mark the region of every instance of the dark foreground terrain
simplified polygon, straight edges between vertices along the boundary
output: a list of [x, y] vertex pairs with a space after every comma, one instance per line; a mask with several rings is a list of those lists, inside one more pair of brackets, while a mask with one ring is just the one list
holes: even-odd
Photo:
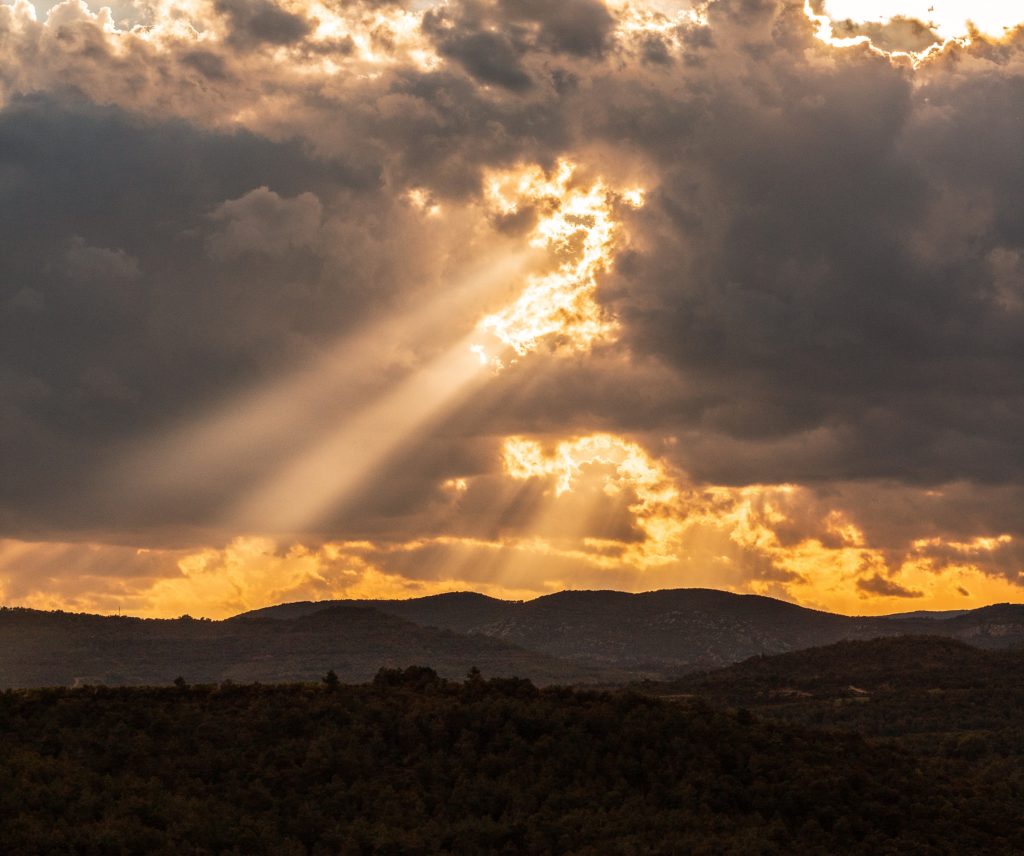
[[959, 854], [1024, 853], [1024, 799], [1019, 776], [991, 776], [977, 758], [951, 764], [899, 744], [793, 724], [776, 724], [746, 709], [718, 711], [700, 699], [538, 688], [517, 679], [443, 681], [428, 669], [382, 670], [371, 684], [234, 685], [158, 688], [93, 688], [10, 691], [0, 694], [0, 846], [5, 854], [236, 853], [312, 854], [431, 853]]

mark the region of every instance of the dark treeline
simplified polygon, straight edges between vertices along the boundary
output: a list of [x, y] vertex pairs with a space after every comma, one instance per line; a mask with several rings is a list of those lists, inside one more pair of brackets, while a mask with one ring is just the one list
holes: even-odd
[[1011, 782], [952, 777], [942, 765], [893, 745], [877, 745], [859, 736], [767, 723], [746, 711], [720, 712], [701, 702], [674, 703], [637, 694], [538, 689], [526, 680], [469, 678], [463, 683], [445, 682], [428, 669], [382, 670], [371, 684], [233, 685], [9, 691], [0, 695], [0, 827], [4, 854], [237, 853], [311, 854], [522, 853], [691, 853], [700, 854], [817, 853], [1024, 853], [1024, 803]]

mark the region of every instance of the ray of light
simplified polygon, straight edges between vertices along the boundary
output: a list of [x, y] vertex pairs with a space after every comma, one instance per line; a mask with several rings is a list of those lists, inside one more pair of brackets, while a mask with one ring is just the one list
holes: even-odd
[[470, 392], [475, 385], [485, 382], [490, 376], [470, 349], [473, 339], [472, 333], [458, 342], [433, 361], [418, 370], [301, 453], [243, 499], [230, 514], [230, 524], [245, 530], [296, 532], [314, 523], [364, 484], [382, 464], [415, 434]]
[[325, 424], [338, 424], [379, 395], [381, 379], [387, 379], [387, 367], [408, 358], [401, 350], [428, 331], [437, 330], [467, 301], [478, 301], [491, 290], [519, 276], [535, 256], [528, 250], [485, 259], [446, 291], [354, 337], [341, 340], [313, 364], [241, 394], [149, 441], [139, 448], [120, 452], [114, 478], [118, 488], [152, 497], [189, 495], [197, 486], [210, 482], [236, 483], [261, 472], [259, 461], [280, 461], [314, 440]]
[[[609, 434], [595, 434], [562, 441], [548, 454], [537, 441], [519, 437], [506, 438], [503, 450], [503, 462], [506, 473], [512, 478], [555, 477], [555, 497], [571, 491], [585, 468], [597, 465], [605, 470], [603, 489], [610, 497], [630, 489], [635, 497], [628, 507], [644, 537], [640, 542], [628, 544], [620, 555], [611, 560], [643, 568], [671, 563], [680, 555], [686, 515], [681, 512], [681, 496], [674, 479], [660, 462], [654, 459], [637, 443]], [[598, 539], [590, 539], [592, 547], [609, 546]]]

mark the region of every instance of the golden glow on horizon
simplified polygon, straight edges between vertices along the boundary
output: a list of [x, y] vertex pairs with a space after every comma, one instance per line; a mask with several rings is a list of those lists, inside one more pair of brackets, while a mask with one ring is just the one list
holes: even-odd
[[968, 542], [948, 541], [940, 538], [918, 539], [912, 545], [919, 550], [925, 550], [929, 548], [945, 548], [963, 556], [969, 556], [987, 552], [991, 552], [1003, 546], [1011, 544], [1014, 539], [1010, 536], [1005, 534], [997, 537], [978, 537]]
[[[168, 618], [189, 614], [217, 619], [280, 602], [344, 598], [404, 598], [471, 590], [506, 599], [528, 599], [566, 588], [618, 588], [635, 591], [700, 585], [786, 598], [805, 606], [849, 614], [881, 614], [918, 609], [968, 608], [996, 602], [1022, 602], [1022, 588], [969, 562], [959, 565], [938, 564], [925, 556], [910, 557], [894, 570], [884, 567], [877, 552], [854, 546], [825, 547], [813, 538], [791, 546], [785, 558], [788, 568], [801, 568], [814, 577], [787, 583], [784, 587], [757, 578], [742, 585], [708, 576], [683, 580], [647, 569], [630, 577], [608, 576], [615, 557], [602, 557], [584, 545], [575, 550], [528, 537], [493, 540], [440, 536], [391, 545], [368, 542], [330, 542], [319, 546], [285, 545], [266, 537], [238, 537], [223, 547], [186, 550], [148, 549], [86, 543], [27, 542], [0, 538], [0, 603], [9, 606]], [[388, 567], [392, 558], [408, 554], [415, 568], [419, 555], [443, 549], [450, 572], [418, 579]], [[877, 574], [921, 595], [917, 597], [889, 596], [859, 589], [858, 583]], [[466, 574], [457, 570], [485, 568], [496, 560], [509, 571], [481, 578], [479, 572]], [[689, 537], [700, 534], [699, 528], [690, 528]]]
[[[555, 351], [586, 352], [595, 344], [613, 338], [618, 326], [594, 299], [598, 276], [611, 266], [620, 231], [613, 212], [617, 200], [634, 208], [643, 204], [643, 191], [635, 188], [616, 194], [600, 178], [584, 188], [573, 184], [577, 166], [563, 159], [551, 177], [535, 166], [491, 174], [486, 181], [486, 194], [497, 214], [508, 217], [530, 208], [539, 213], [528, 243], [533, 247], [546, 248], [558, 261], [557, 268], [549, 273], [531, 276], [519, 298], [507, 307], [482, 319], [478, 328], [491, 334], [521, 357], [538, 349], [544, 340], [553, 340]], [[491, 357], [479, 343], [473, 348], [483, 361], [502, 366], [501, 357]]]

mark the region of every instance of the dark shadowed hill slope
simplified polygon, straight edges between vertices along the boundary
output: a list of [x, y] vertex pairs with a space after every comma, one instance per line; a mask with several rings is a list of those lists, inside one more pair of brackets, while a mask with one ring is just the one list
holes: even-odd
[[1004, 603], [975, 609], [961, 615], [952, 617], [933, 625], [934, 629], [927, 632], [948, 636], [966, 641], [975, 646], [995, 649], [1024, 647], [1024, 605]]
[[[633, 594], [611, 591], [567, 591], [524, 602], [507, 602], [465, 592], [403, 601], [367, 601], [362, 603], [423, 625], [487, 635], [562, 658], [661, 676], [726, 665], [759, 654], [773, 654], [829, 644], [840, 640], [929, 633], [963, 639], [981, 647], [1012, 647], [1024, 644], [1024, 605], [1005, 605], [990, 607], [948, 617], [865, 618], [849, 617], [808, 609], [774, 599], [702, 589], [679, 589]], [[270, 617], [315, 611], [344, 601], [290, 604], [258, 611], [255, 615]]]
[[[969, 753], [994, 758], [1024, 758], [1024, 650], [983, 650], [954, 639], [938, 637], [905, 637], [843, 642], [824, 647], [768, 657], [759, 657], [713, 672], [689, 675], [671, 682], [644, 684], [644, 691], [687, 699], [697, 697], [715, 705], [749, 709], [759, 716], [791, 724], [856, 732], [869, 737], [895, 739], [921, 753], [961, 757]], [[1012, 771], [1024, 792], [1024, 768], [1018, 763]]]
[[920, 610], [905, 612], [888, 614], [881, 617], [892, 619], [908, 619], [925, 618], [929, 619], [942, 620], [967, 614], [972, 611], [968, 609], [958, 609], [956, 610]]
[[719, 670], [685, 676], [673, 684], [677, 687], [750, 696], [760, 693], [769, 695], [780, 689], [823, 695], [849, 691], [852, 686], [863, 692], [873, 692], [891, 688], [911, 689], [979, 688], [993, 684], [1024, 686], [1024, 651], [979, 649], [957, 639], [932, 636], [908, 636], [841, 642], [826, 646], [772, 656], [758, 656]]
[[180, 674], [190, 682], [247, 681], [288, 681], [317, 679], [331, 669], [346, 681], [368, 680], [379, 668], [428, 664], [447, 677], [462, 677], [474, 665], [488, 675], [528, 676], [541, 683], [622, 677], [561, 662], [550, 656], [527, 651], [498, 639], [421, 626], [364, 606], [345, 605], [323, 609], [288, 620], [258, 619], [219, 622], [191, 619], [149, 620], [12, 609], [0, 610], [0, 687], [94, 684], [167, 684]]
[[601, 591], [561, 592], [522, 604], [508, 617], [478, 630], [519, 643], [530, 639], [538, 649], [563, 657], [607, 663], [656, 672], [679, 672], [733, 662], [760, 652], [798, 649], [868, 631], [858, 620], [807, 609], [770, 598], [736, 595], [720, 591], [693, 589], [631, 594]]

